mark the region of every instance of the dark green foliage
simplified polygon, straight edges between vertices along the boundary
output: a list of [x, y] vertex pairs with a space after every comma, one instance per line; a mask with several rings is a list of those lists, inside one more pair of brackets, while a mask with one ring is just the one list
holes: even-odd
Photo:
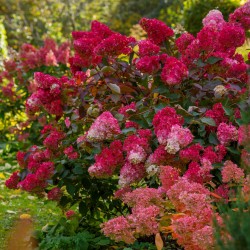
[[87, 231], [83, 231], [76, 234], [72, 236], [58, 235], [53, 236], [49, 235], [46, 236], [42, 241], [39, 246], [39, 249], [44, 250], [59, 250], [63, 249], [86, 250], [103, 249], [107, 249], [107, 247], [110, 243], [111, 241], [107, 238], [104, 236], [97, 236]]
[[[249, 212], [250, 205], [250, 201], [245, 201], [240, 196], [235, 203], [234, 201], [232, 204], [224, 204], [219, 206], [219, 211], [222, 213], [222, 217], [224, 221], [224, 228], [219, 227], [216, 222], [216, 230], [215, 234], [216, 240], [218, 247], [218, 249], [223, 250], [250, 250], [250, 210]], [[225, 235], [228, 234], [232, 237], [225, 241]]]

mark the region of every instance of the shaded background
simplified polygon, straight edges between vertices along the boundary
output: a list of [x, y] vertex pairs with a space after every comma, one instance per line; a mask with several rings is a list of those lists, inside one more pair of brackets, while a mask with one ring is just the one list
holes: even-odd
[[174, 27], [179, 23], [188, 31], [195, 34], [201, 27], [201, 21], [210, 9], [218, 8], [224, 15], [226, 20], [229, 14], [242, 3], [246, 1], [238, 0], [143, 0], [47, 0], [0, 0], [0, 33], [1, 51], [6, 44], [11, 48], [18, 49], [22, 43], [30, 43], [34, 45], [41, 45], [45, 37], [50, 37], [54, 39], [58, 42], [71, 39], [71, 31], [76, 30], [88, 30], [91, 20], [98, 20], [105, 23], [113, 29], [127, 35], [139, 33], [141, 32], [137, 24], [141, 17], [157, 18], [167, 23], [169, 26]]

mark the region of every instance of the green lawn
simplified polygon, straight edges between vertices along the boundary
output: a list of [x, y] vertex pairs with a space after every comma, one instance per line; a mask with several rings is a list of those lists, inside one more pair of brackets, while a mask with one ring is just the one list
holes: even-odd
[[17, 220], [19, 220], [21, 214], [26, 214], [31, 215], [31, 218], [34, 224], [34, 229], [40, 229], [48, 223], [57, 221], [61, 214], [61, 210], [56, 206], [56, 203], [40, 199], [34, 196], [19, 190], [10, 190], [6, 188], [4, 184], [5, 180], [9, 177], [14, 168], [8, 165], [0, 166], [0, 244], [0, 250], [5, 249], [6, 245], [6, 239], [9, 234], [12, 230], [12, 228]]

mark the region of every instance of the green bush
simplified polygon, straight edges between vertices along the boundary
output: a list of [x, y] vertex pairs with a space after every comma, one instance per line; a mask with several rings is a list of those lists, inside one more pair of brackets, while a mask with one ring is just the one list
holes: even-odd
[[[223, 220], [224, 224], [222, 228], [216, 224], [216, 233], [215, 233], [217, 244], [219, 250], [250, 250], [250, 214], [249, 210], [250, 204], [250, 200], [246, 201], [242, 198], [238, 198], [237, 201], [232, 204], [226, 204], [219, 206], [219, 210], [222, 215]], [[226, 235], [230, 235], [229, 239]]]

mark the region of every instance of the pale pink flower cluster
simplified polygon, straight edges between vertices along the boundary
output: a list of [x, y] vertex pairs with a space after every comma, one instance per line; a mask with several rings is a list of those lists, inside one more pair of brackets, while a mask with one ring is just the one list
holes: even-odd
[[238, 130], [239, 134], [238, 141], [239, 145], [241, 145], [248, 146], [250, 143], [250, 125], [242, 125], [241, 127], [240, 125], [239, 132]]
[[120, 134], [121, 132], [118, 122], [118, 120], [114, 118], [112, 114], [108, 111], [105, 111], [97, 118], [91, 126], [87, 133], [86, 139], [90, 141], [99, 142], [105, 140], [109, 140], [114, 138], [114, 136]]
[[201, 158], [200, 163], [201, 161], [201, 167], [199, 173], [199, 174], [202, 178], [203, 182], [209, 182], [212, 178], [212, 174], [211, 176], [210, 172], [213, 168], [211, 161], [205, 158]]
[[155, 133], [160, 144], [165, 145], [167, 144], [167, 141], [168, 135], [171, 131], [172, 126], [176, 124], [181, 126], [184, 122], [184, 121], [183, 117], [177, 114], [174, 108], [170, 107], [166, 107], [156, 113], [153, 119], [153, 124]]
[[40, 109], [41, 104], [42, 104], [39, 98], [36, 94], [32, 94], [27, 100], [26, 103], [26, 110], [27, 108], [28, 112], [32, 112], [34, 113], [39, 111]]
[[172, 221], [172, 226], [174, 233], [174, 238], [176, 238], [178, 243], [178, 244], [183, 245], [185, 246], [185, 250], [202, 250], [192, 241], [192, 237], [198, 228], [198, 219], [194, 216], [183, 216], [183, 217], [176, 219]]
[[241, 151], [241, 161], [244, 168], [248, 168], [250, 165], [250, 152], [248, 150], [244, 149]]
[[114, 196], [116, 199], [120, 199], [122, 200], [126, 194], [132, 191], [131, 187], [127, 186], [122, 188], [121, 188], [117, 190], [114, 194]]
[[[200, 184], [199, 183], [191, 182], [185, 178], [182, 178], [177, 182], [168, 190], [167, 194], [170, 200], [174, 205], [177, 210], [181, 212], [190, 212], [193, 214], [197, 213], [198, 214], [200, 213], [200, 209], [203, 208], [209, 207], [209, 191]], [[200, 202], [192, 202], [192, 201], [195, 197], [195, 200]]]
[[126, 217], [122, 216], [113, 219], [103, 224], [102, 225], [102, 230], [105, 235], [116, 241], [123, 241], [129, 244], [133, 243], [138, 237], [149, 236], [157, 233], [159, 225], [156, 219], [160, 212], [160, 207], [163, 201], [157, 189], [149, 188], [140, 188], [130, 192], [126, 192], [122, 198], [125, 203], [132, 207], [132, 213]]
[[146, 173], [145, 167], [143, 163], [135, 164], [133, 164], [127, 161], [123, 166], [120, 171], [119, 182], [118, 182], [121, 187], [124, 187], [141, 180], [145, 175]]
[[102, 229], [102, 232], [108, 237], [109, 237], [117, 242], [122, 241], [128, 244], [132, 244], [136, 239], [133, 234], [133, 231], [129, 222], [128, 219], [123, 216], [119, 216], [106, 222], [101, 225]]
[[146, 170], [148, 177], [151, 176], [153, 176], [159, 172], [159, 166], [158, 166], [154, 164], [149, 164], [147, 163], [145, 164]]
[[123, 149], [127, 154], [127, 159], [130, 163], [135, 164], [141, 163], [145, 161], [149, 152], [151, 151], [149, 143], [149, 141], [147, 141], [151, 138], [140, 137], [135, 135], [131, 135], [126, 138], [124, 142]]
[[148, 236], [155, 234], [159, 231], [158, 227], [159, 227], [158, 223], [155, 218], [160, 212], [160, 208], [154, 205], [150, 205], [152, 206], [145, 207], [141, 206], [137, 206], [137, 207], [132, 209], [132, 214], [128, 216], [128, 219], [134, 232], [135, 237]]
[[225, 21], [223, 17], [223, 14], [218, 10], [211, 10], [203, 20], [202, 19], [203, 26], [207, 26], [214, 27], [216, 29], [220, 28], [220, 27], [224, 22], [225, 24]]
[[136, 145], [133, 150], [129, 151], [129, 153], [127, 155], [127, 159], [130, 163], [135, 164], [137, 164], [145, 161], [147, 154], [143, 148], [138, 145]]
[[193, 214], [197, 215], [199, 214], [201, 210], [208, 208], [208, 202], [209, 198], [207, 194], [201, 193], [191, 193], [187, 191], [183, 190], [180, 194], [178, 198], [179, 200], [182, 204], [183, 205], [182, 212], [190, 212]]
[[245, 197], [249, 200], [250, 198], [250, 174], [248, 174], [245, 179], [244, 182], [243, 188], [242, 190]]
[[62, 43], [58, 48], [58, 46], [55, 41], [49, 38], [48, 38], [44, 40], [44, 46], [37, 49], [33, 45], [25, 43], [21, 46], [20, 51], [19, 57], [21, 61], [21, 65], [18, 65], [18, 70], [21, 66], [21, 70], [26, 72], [27, 71], [31, 69], [35, 69], [40, 67], [44, 65], [49, 66], [58, 66], [58, 63], [64, 64], [66, 65], [68, 61], [70, 54], [70, 43], [68, 42]]
[[162, 184], [162, 187], [167, 191], [178, 181], [179, 177], [179, 171], [176, 169], [170, 166], [161, 166], [160, 169], [160, 173], [159, 177]]
[[58, 66], [56, 57], [53, 51], [51, 49], [46, 55], [45, 62], [46, 66]]
[[201, 249], [208, 250], [212, 249], [211, 247], [213, 246], [215, 242], [214, 241], [214, 230], [212, 226], [207, 225], [200, 229], [195, 231], [193, 234], [192, 241]]
[[222, 181], [225, 183], [232, 182], [237, 183], [241, 183], [243, 181], [244, 177], [244, 171], [241, 169], [235, 164], [231, 161], [230, 162], [229, 160], [224, 163], [224, 166], [221, 172], [222, 176]]
[[217, 129], [217, 137], [221, 144], [225, 145], [229, 145], [231, 141], [237, 141], [238, 139], [238, 131], [236, 127], [232, 125], [229, 125], [225, 123], [220, 123], [220, 124]]
[[[213, 212], [211, 204], [211, 200], [209, 196], [209, 192], [203, 185], [193, 182], [189, 182], [185, 177], [178, 180], [169, 190], [167, 194], [170, 200], [174, 205], [178, 213], [183, 213], [182, 216], [177, 216], [172, 218], [172, 223], [173, 235], [177, 240], [178, 244], [185, 246], [185, 249], [192, 250], [208, 250], [213, 248], [214, 240], [213, 234], [211, 233], [212, 227]], [[202, 232], [206, 233], [206, 239], [201, 244], [202, 236]]]
[[174, 154], [180, 150], [180, 149], [185, 147], [189, 145], [193, 140], [193, 136], [191, 132], [188, 128], [184, 128], [176, 124], [171, 127], [171, 130], [167, 137], [167, 144], [165, 148], [168, 153], [173, 154]]
[[127, 192], [122, 199], [124, 202], [125, 203], [131, 207], [141, 206], [143, 207], [147, 207], [153, 205], [159, 206], [162, 204], [163, 200], [158, 190], [154, 188], [150, 188], [146, 187], [147, 188], [138, 188], [134, 190], [131, 192]]

